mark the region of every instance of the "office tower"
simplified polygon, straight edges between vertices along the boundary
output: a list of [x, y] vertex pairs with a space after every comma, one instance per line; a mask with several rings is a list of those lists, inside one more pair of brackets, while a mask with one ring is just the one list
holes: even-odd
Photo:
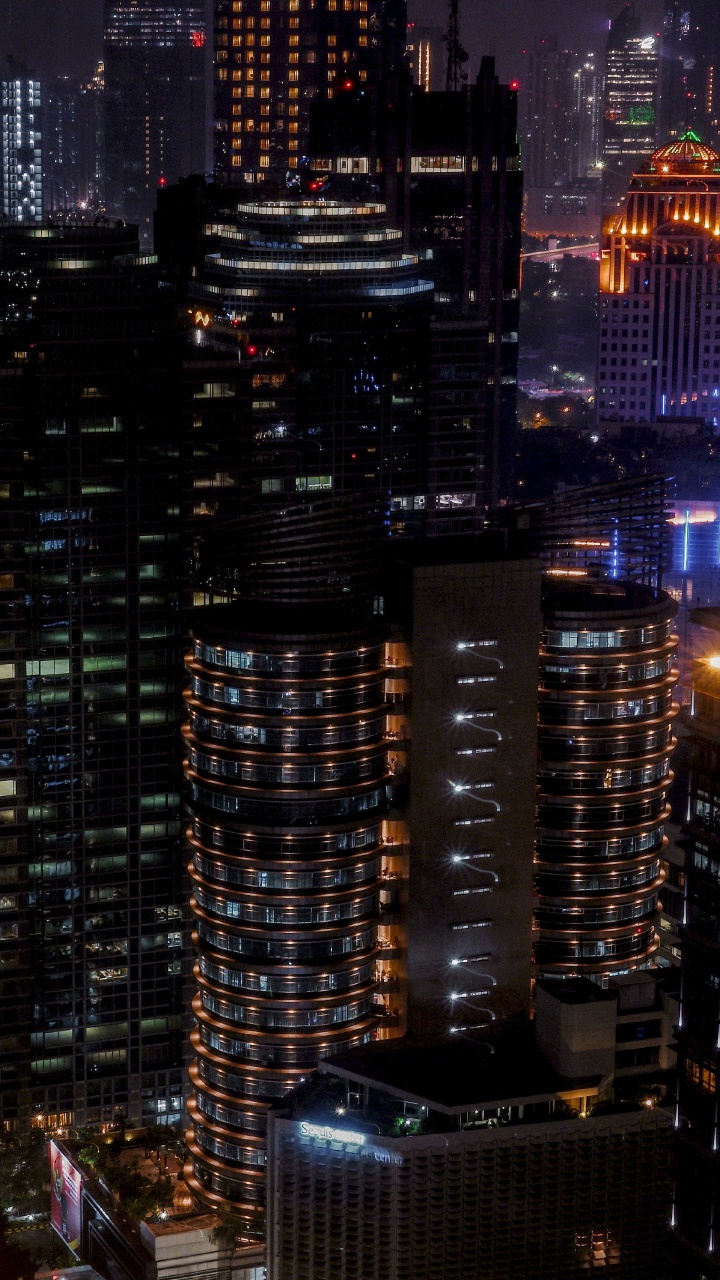
[[611, 25], [606, 51], [604, 94], [603, 179], [603, 207], [606, 215], [616, 214], [621, 205], [631, 176], [655, 145], [658, 134], [660, 55], [660, 42], [657, 36], [646, 31], [637, 15], [634, 3], [628, 3]]
[[[189, 670], [187, 742], [195, 916], [196, 980], [190, 1186], [206, 1202], [234, 1204], [250, 1237], [262, 1233], [265, 1204], [265, 1130], [268, 1105], [285, 1095], [322, 1058], [368, 1042], [412, 1032], [460, 1034], [526, 1008], [529, 1000], [539, 574], [522, 538], [444, 539], [402, 555], [384, 588], [370, 586], [378, 568], [350, 504], [308, 498], [264, 511], [238, 574], [236, 601], [195, 612]], [[407, 772], [410, 739], [416, 772]], [[287, 555], [293, 528], [295, 558]]]
[[516, 421], [517, 353], [522, 179], [517, 131], [517, 93], [498, 82], [493, 58], [483, 58], [476, 81], [459, 92], [427, 93], [415, 89], [410, 98], [397, 97], [397, 110], [375, 117], [370, 97], [351, 90], [338, 93], [331, 103], [317, 104], [311, 114], [311, 161], [317, 180], [328, 181], [330, 190], [353, 174], [361, 192], [367, 184], [381, 183], [390, 224], [404, 228], [405, 243], [414, 251], [432, 255], [435, 312], [431, 335], [429, 414], [427, 427], [428, 457], [436, 492], [452, 496], [430, 532], [468, 532], [472, 527], [462, 503], [474, 501], [476, 512], [509, 493]]
[[106, 166], [106, 204], [109, 215], [120, 216], [139, 226], [142, 246], [146, 247], [152, 243], [152, 221], [158, 189], [184, 176], [206, 171], [205, 76], [205, 33], [203, 5], [186, 0], [105, 0], [104, 55]]
[[651, 422], [685, 418], [717, 423], [720, 412], [720, 284], [716, 262], [720, 232], [720, 155], [701, 143], [690, 130], [682, 138], [655, 151], [632, 177], [624, 209], [614, 220], [603, 242], [601, 253], [597, 421]]
[[602, 147], [602, 81], [595, 52], [590, 52], [578, 61], [573, 77], [573, 177], [582, 180], [588, 178], [598, 178], [601, 167]]
[[312, 101], [328, 101], [344, 86], [377, 86], [384, 77], [400, 74], [404, 60], [407, 21], [404, 0], [331, 0], [323, 8], [302, 0], [254, 0], [215, 0], [215, 174], [226, 182], [263, 180], [272, 169], [282, 177], [288, 169], [295, 169], [307, 155], [309, 109]]
[[431, 282], [421, 278], [417, 255], [403, 252], [401, 232], [388, 227], [382, 204], [303, 197], [294, 192], [283, 199], [246, 202], [226, 188], [205, 224], [198, 272], [189, 285], [189, 302], [210, 320], [197, 331], [201, 345], [234, 351], [246, 378], [245, 432], [252, 443], [252, 460], [242, 481], [249, 496], [272, 506], [294, 494], [386, 492], [405, 496], [396, 523], [413, 528], [425, 519], [426, 463], [423, 438]]
[[420, 553], [414, 570], [410, 657], [407, 677], [412, 694], [411, 728], [412, 760], [408, 816], [410, 847], [407, 918], [410, 1032], [416, 1035], [461, 1034], [528, 1009], [532, 918], [532, 857], [536, 763], [537, 655], [541, 628], [539, 562], [498, 548], [480, 560], [472, 540], [462, 549], [452, 540], [439, 539]]
[[676, 606], [668, 596], [639, 584], [589, 577], [573, 569], [550, 572], [544, 590], [540, 675], [538, 809], [536, 860], [535, 958], [541, 977], [591, 976], [597, 980], [648, 966], [657, 948], [658, 895], [663, 877], [661, 870], [673, 736], [676, 637], [671, 630]]
[[0, 138], [2, 150], [0, 158], [2, 177], [2, 214], [4, 219], [14, 223], [40, 223], [43, 215], [43, 165], [41, 115], [41, 83], [10, 59], [0, 82]]
[[409, 21], [407, 31], [407, 56], [411, 70], [413, 83], [426, 92], [437, 89], [443, 72], [444, 53], [443, 48], [444, 38], [442, 29]]
[[[643, 1017], [641, 1009], [628, 1015], [632, 991], [607, 991], [583, 980], [538, 985], [535, 1022], [491, 1032], [479, 1043], [460, 1038], [423, 1045], [395, 1043], [365, 1047], [327, 1061], [268, 1117], [268, 1279], [349, 1280], [482, 1276], [484, 1280], [556, 1280], [601, 1272], [626, 1280], [652, 1280], [666, 1273], [673, 1112], [663, 1089], [637, 1078], [623, 1101], [621, 1073], [615, 1073], [616, 1047]], [[674, 1001], [666, 1000], [665, 1036], [671, 1029]]]
[[718, 72], [720, 68], [720, 32], [717, 9], [712, 0], [665, 0], [662, 66], [661, 120], [663, 132], [675, 138], [691, 127], [714, 146], [720, 145], [719, 121], [720, 111]]
[[543, 236], [554, 232], [569, 235], [596, 234], [600, 224], [602, 86], [594, 55], [590, 53], [583, 59], [573, 52], [559, 49], [555, 39], [538, 41], [529, 53], [524, 89], [523, 150], [525, 229], [530, 235]]
[[45, 207], [47, 213], [62, 213], [89, 210], [99, 211], [103, 205], [104, 174], [103, 66], [101, 62], [89, 81], [77, 82], [67, 77], [58, 78], [48, 84], [43, 113], [43, 132], [45, 163]]
[[[718, 1027], [720, 975], [717, 956], [720, 927], [717, 788], [720, 709], [720, 658], [711, 649], [706, 658], [693, 663], [693, 697], [689, 719], [690, 741], [689, 777], [686, 812], [685, 911], [680, 933], [683, 977], [678, 1059], [679, 1097], [675, 1199], [672, 1219], [677, 1257], [675, 1275], [685, 1280], [720, 1276], [720, 1261], [717, 1256], [718, 1181], [717, 1098]], [[714, 632], [719, 652], [717, 609], [696, 609], [692, 617]]]
[[119, 222], [2, 228], [2, 264], [4, 427], [8, 468], [0, 495], [6, 565], [2, 577], [2, 804], [0, 964], [4, 986], [2, 1120], [10, 1129], [30, 1115], [44, 1127], [95, 1124], [125, 1115], [133, 1125], [180, 1117], [182, 1104], [181, 966], [183, 917], [180, 788], [181, 684], [178, 549], [180, 491], [178, 449], [179, 425], [173, 307], [151, 261], [138, 259], [138, 234]]
[[567, 183], [576, 175], [573, 154], [573, 119], [575, 111], [575, 85], [576, 55], [568, 50], [559, 48], [557, 38], [536, 41], [528, 53], [527, 76], [524, 97], [524, 122], [523, 171], [527, 188], [547, 188]]

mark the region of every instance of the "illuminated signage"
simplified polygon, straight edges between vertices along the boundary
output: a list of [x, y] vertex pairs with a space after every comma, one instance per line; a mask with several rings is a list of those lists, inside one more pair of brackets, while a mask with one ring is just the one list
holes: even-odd
[[81, 1232], [81, 1198], [82, 1178], [79, 1172], [52, 1141], [49, 1146], [51, 1182], [51, 1226], [74, 1253], [79, 1249]]
[[318, 1140], [335, 1141], [348, 1144], [363, 1145], [366, 1140], [366, 1135], [355, 1132], [307, 1122], [300, 1122], [300, 1132], [302, 1136], [310, 1137]]

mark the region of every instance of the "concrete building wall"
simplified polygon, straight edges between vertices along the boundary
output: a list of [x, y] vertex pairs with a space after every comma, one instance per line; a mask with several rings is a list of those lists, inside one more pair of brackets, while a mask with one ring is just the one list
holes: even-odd
[[540, 630], [540, 568], [537, 562], [525, 560], [420, 567], [414, 574], [412, 704], [413, 737], [409, 817], [410, 835], [408, 933], [409, 1025], [410, 1034], [442, 1033], [453, 1027], [479, 1026], [528, 1007], [530, 982], [538, 650]]

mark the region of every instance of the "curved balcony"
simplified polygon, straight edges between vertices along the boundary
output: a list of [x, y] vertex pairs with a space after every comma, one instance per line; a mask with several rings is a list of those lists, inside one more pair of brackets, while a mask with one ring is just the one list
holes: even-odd
[[538, 820], [536, 847], [536, 960], [541, 974], [602, 976], [644, 966], [657, 947], [655, 924], [662, 877], [659, 856], [665, 842], [663, 826], [668, 814], [667, 791], [673, 777], [668, 764], [673, 746], [672, 723], [677, 710], [671, 699], [677, 674], [673, 663], [677, 639], [671, 632], [674, 604], [666, 595], [655, 596], [647, 588], [588, 579], [580, 584], [551, 585], [545, 590], [546, 631], [540, 657]]
[[[259, 1235], [264, 1199], [264, 1114], [267, 1106], [294, 1086], [321, 1058], [371, 1040], [377, 1023], [375, 961], [382, 880], [382, 828], [394, 785], [386, 738], [384, 640], [363, 633], [238, 632], [236, 609], [213, 609], [214, 634], [197, 634], [188, 667], [192, 682], [185, 730], [191, 818], [188, 841], [196, 949], [191, 1118], [192, 1187], [209, 1204], [232, 1199], [251, 1234]], [[263, 606], [253, 606], [254, 622], [263, 617]], [[224, 616], [228, 633], [217, 630]], [[267, 611], [276, 623], [278, 608]]]

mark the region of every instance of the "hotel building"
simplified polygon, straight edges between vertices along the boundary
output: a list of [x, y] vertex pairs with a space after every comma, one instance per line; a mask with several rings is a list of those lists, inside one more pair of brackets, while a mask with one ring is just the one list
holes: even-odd
[[601, 246], [597, 420], [652, 423], [668, 419], [689, 418], [717, 425], [720, 415], [720, 155], [702, 144], [694, 133], [688, 131], [680, 140], [660, 148], [631, 176], [625, 209], [613, 219]]

